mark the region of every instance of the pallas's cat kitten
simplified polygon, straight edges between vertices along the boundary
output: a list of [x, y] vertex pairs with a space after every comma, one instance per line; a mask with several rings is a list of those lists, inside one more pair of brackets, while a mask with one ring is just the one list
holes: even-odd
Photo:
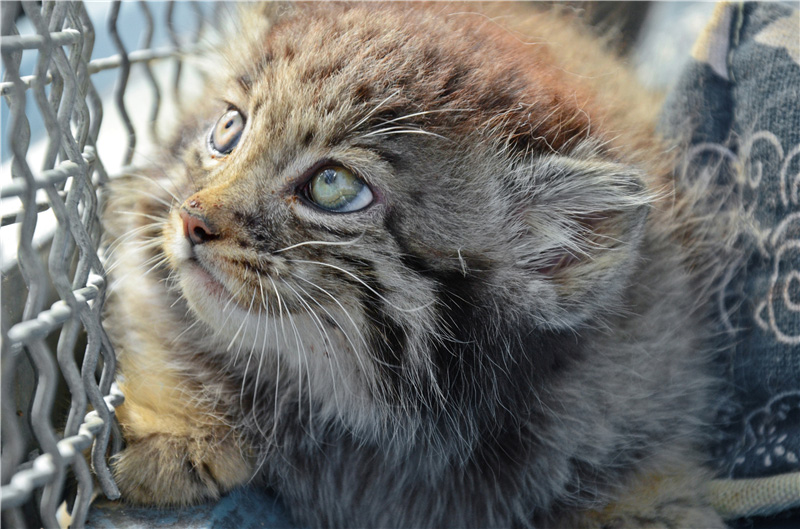
[[703, 280], [693, 270], [686, 202], [675, 189], [651, 124], [655, 106], [638, 94], [629, 75], [592, 42], [553, 16], [505, 6], [512, 16], [475, 12], [475, 5], [300, 5], [251, 8], [219, 57], [209, 60], [210, 79], [205, 98], [187, 114], [174, 143], [144, 178], [131, 176], [113, 185], [106, 210], [113, 271], [109, 325], [120, 354], [120, 383], [127, 400], [117, 412], [127, 444], [113, 464], [124, 498], [141, 504], [184, 505], [213, 498], [247, 481], [275, 489], [297, 522], [312, 527], [723, 527], [704, 502], [698, 449], [708, 400], [704, 332]]

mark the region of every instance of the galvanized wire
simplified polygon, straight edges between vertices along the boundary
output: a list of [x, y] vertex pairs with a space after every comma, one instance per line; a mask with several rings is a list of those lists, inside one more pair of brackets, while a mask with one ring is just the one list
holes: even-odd
[[[149, 120], [150, 126], [149, 131], [152, 141], [157, 141], [158, 137], [156, 125], [159, 110], [161, 102], [161, 92], [152, 70], [148, 62], [144, 62], [145, 74], [153, 93], [153, 106], [152, 106]], [[154, 29], [154, 20], [151, 12], [147, 4], [144, 0], [139, 0], [139, 5], [146, 20], [146, 27], [141, 39], [140, 48], [145, 49], [149, 49], [152, 44]]]
[[[118, 32], [122, 12], [134, 6], [111, 3], [106, 28], [118, 53], [91, 61], [95, 40], [94, 26], [83, 2], [3, 2], [0, 44], [4, 75], [0, 87], [10, 117], [2, 135], [10, 153], [10, 177], [3, 179], [0, 194], [4, 206], [17, 200], [20, 209], [4, 207], [2, 229], [17, 229], [17, 251], [13, 263], [4, 263], [1, 384], [2, 442], [0, 503], [3, 523], [11, 527], [58, 527], [57, 511], [64, 506], [68, 491], [74, 491], [71, 526], [83, 527], [97, 482], [108, 499], [120, 496], [107, 462], [121, 445], [113, 411], [124, 399], [113, 383], [116, 364], [114, 349], [101, 323], [106, 290], [105, 270], [98, 253], [101, 235], [100, 213], [102, 206], [98, 191], [109, 179], [98, 143], [105, 107], [91, 76], [110, 68], [119, 71], [113, 106], [121, 115], [127, 141], [123, 165], [131, 163], [136, 146], [137, 134], [126, 110], [124, 97], [133, 73], [144, 74], [155, 98], [150, 111], [150, 134], [155, 136], [162, 91], [149, 63], [169, 57], [176, 61], [173, 93], [178, 94], [182, 57], [193, 51], [205, 28], [204, 10], [195, 5], [196, 25], [187, 42], [182, 43], [171, 17], [175, 9], [170, 3], [166, 21], [173, 46], [151, 48], [156, 20], [147, 2], [139, 1], [138, 8], [146, 27], [139, 50], [127, 51]], [[55, 217], [55, 225], [42, 247], [43, 214]], [[33, 54], [36, 62], [31, 75], [21, 75], [24, 54]], [[44, 133], [33, 136], [30, 117], [36, 113], [44, 123]], [[44, 145], [42, 160], [34, 162], [28, 149], [39, 141]], [[21, 35], [15, 22], [22, 13], [34, 31]], [[56, 400], [69, 400], [69, 409], [59, 416]], [[92, 477], [86, 455], [91, 447], [90, 463], [96, 477]], [[141, 71], [131, 68], [143, 63]], [[10, 307], [20, 305], [18, 313]]]
[[120, 7], [120, 3], [116, 2], [112, 6], [108, 21], [108, 31], [119, 53], [120, 59], [120, 73], [115, 91], [115, 101], [125, 127], [128, 133], [127, 146], [126, 152], [124, 160], [124, 165], [129, 165], [132, 160], [136, 141], [135, 131], [132, 124], [124, 103], [124, 95], [128, 80], [130, 71], [130, 63], [127, 52], [118, 33], [117, 24]]
[[[175, 28], [174, 18], [175, 8], [175, 2], [170, 2], [167, 7], [166, 20], [167, 27], [172, 44], [177, 48], [180, 44], [178, 34]], [[176, 58], [172, 83], [172, 90], [173, 96], [176, 102], [180, 102], [179, 89], [182, 70], [182, 61], [178, 58]]]

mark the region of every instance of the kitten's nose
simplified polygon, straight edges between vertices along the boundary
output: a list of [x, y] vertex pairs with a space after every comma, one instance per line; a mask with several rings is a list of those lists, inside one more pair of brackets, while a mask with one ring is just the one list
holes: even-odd
[[180, 216], [183, 222], [183, 226], [184, 236], [188, 238], [192, 244], [201, 244], [217, 238], [218, 234], [211, 229], [202, 215], [188, 210], [185, 207], [180, 210]]

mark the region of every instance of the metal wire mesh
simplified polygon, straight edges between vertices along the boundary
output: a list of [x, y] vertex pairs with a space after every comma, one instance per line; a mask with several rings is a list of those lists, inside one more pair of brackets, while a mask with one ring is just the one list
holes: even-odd
[[[4, 248], [2, 295], [2, 487], [0, 494], [3, 523], [8, 527], [59, 527], [59, 509], [68, 503], [73, 527], [83, 526], [95, 486], [85, 454], [91, 449], [91, 464], [102, 492], [111, 500], [120, 496], [106, 461], [120, 448], [121, 439], [114, 421], [114, 410], [124, 399], [114, 385], [115, 351], [101, 323], [106, 288], [105, 269], [99, 256], [101, 196], [98, 192], [109, 179], [109, 163], [127, 167], [136, 153], [137, 133], [127, 110], [125, 96], [133, 65], [142, 65], [136, 72], [148, 81], [152, 103], [149, 110], [150, 136], [154, 136], [156, 118], [162, 108], [162, 91], [150, 65], [159, 58], [173, 61], [172, 92], [178, 94], [183, 57], [201, 39], [208, 10], [192, 6], [196, 24], [189, 39], [181, 39], [175, 23], [176, 7], [169, 3], [164, 18], [171, 44], [161, 48], [151, 48], [157, 20], [149, 3], [140, 0], [137, 4], [110, 3], [106, 27], [116, 54], [93, 59], [96, 33], [92, 20], [83, 2], [3, 2], [1, 49], [3, 72], [0, 92], [7, 106], [3, 129], [3, 164], [8, 170], [2, 181], [2, 244]], [[122, 123], [113, 133], [126, 140], [121, 159], [111, 162], [99, 144], [104, 112], [104, 99], [95, 86], [95, 74], [109, 69], [118, 71], [113, 101]], [[144, 20], [139, 50], [128, 52], [121, 37], [122, 13], [135, 11]], [[21, 65], [34, 64], [32, 73], [26, 75]]]

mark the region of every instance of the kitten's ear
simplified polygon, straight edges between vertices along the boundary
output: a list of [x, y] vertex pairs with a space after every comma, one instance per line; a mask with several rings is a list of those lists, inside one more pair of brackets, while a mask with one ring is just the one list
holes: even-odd
[[542, 302], [540, 317], [545, 325], [555, 328], [572, 328], [592, 317], [617, 309], [621, 294], [627, 283], [638, 256], [638, 250], [652, 197], [647, 191], [639, 173], [634, 167], [593, 158], [582, 159], [552, 155], [534, 164], [533, 173], [528, 173], [525, 186], [527, 203], [524, 208], [525, 245], [520, 246], [524, 253], [519, 262], [533, 275], [529, 286], [531, 295]]

